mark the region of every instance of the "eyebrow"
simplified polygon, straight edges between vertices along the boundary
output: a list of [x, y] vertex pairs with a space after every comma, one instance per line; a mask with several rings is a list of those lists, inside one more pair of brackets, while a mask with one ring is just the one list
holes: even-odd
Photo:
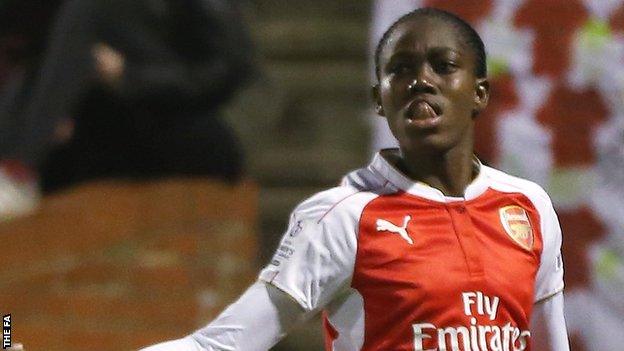
[[[432, 54], [444, 54], [451, 53], [456, 55], [459, 57], [463, 56], [461, 51], [449, 47], [443, 46], [433, 47], [427, 50], [427, 55]], [[393, 60], [407, 58], [411, 58], [418, 55], [417, 51], [407, 50], [401, 50], [396, 52], [389, 58], [387, 62], [392, 62]]]

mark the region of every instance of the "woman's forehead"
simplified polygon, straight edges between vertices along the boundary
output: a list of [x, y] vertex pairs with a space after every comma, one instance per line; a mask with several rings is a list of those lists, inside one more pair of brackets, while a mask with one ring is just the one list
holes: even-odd
[[395, 52], [402, 51], [425, 51], [431, 48], [448, 48], [454, 51], [461, 53], [469, 49], [464, 40], [461, 31], [453, 24], [442, 19], [429, 17], [415, 17], [404, 22], [395, 27], [389, 36], [382, 50], [382, 57], [387, 58], [391, 57]]

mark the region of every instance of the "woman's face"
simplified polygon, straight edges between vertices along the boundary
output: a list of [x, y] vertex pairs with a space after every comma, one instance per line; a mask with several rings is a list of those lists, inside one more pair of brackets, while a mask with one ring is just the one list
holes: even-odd
[[379, 83], [374, 89], [379, 114], [386, 117], [390, 128], [404, 152], [419, 153], [436, 153], [445, 152], [456, 146], [469, 148], [472, 153], [473, 137], [473, 117], [488, 104], [489, 90], [487, 80], [475, 77], [476, 56], [474, 52], [465, 42], [459, 31], [452, 25], [436, 18], [418, 17], [398, 25], [388, 39], [380, 54], [379, 61]]

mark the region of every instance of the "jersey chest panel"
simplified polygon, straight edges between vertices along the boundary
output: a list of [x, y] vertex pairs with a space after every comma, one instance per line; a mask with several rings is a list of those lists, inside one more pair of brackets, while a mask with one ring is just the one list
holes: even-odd
[[533, 301], [535, 279], [542, 247], [539, 213], [523, 194], [498, 192], [490, 189], [474, 200], [445, 203], [431, 201], [404, 193], [382, 196], [372, 201], [364, 208], [359, 225], [358, 245], [352, 285], [362, 296], [364, 302], [365, 332], [363, 350], [513, 350], [513, 344], [519, 349], [529, 350], [528, 327]]

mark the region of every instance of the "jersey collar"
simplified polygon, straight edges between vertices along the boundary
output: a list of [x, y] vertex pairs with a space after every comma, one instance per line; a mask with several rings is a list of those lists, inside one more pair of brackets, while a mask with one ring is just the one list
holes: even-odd
[[489, 188], [489, 183], [487, 175], [483, 166], [475, 155], [473, 162], [478, 170], [478, 175], [467, 187], [464, 193], [464, 197], [457, 197], [445, 196], [441, 191], [422, 182], [412, 180], [396, 168], [391, 160], [400, 155], [400, 149], [384, 149], [377, 153], [369, 166], [369, 169], [384, 178], [390, 183], [399, 189], [411, 194], [431, 200], [441, 202], [449, 202], [470, 200], [476, 198], [485, 192]]

